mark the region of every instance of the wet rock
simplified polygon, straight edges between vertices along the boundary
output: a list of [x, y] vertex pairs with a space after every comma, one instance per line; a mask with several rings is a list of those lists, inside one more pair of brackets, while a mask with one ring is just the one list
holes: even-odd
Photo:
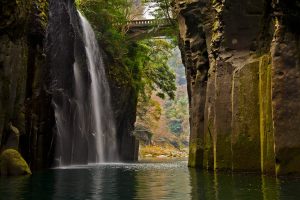
[[51, 100], [46, 92], [47, 88], [45, 83], [48, 79], [48, 72], [44, 65], [45, 58], [44, 49], [44, 41], [48, 19], [48, 4], [47, 0], [42, 0], [24, 1], [26, 0], [10, 1], [5, 0], [0, 3], [1, 12], [0, 13], [0, 96], [0, 149], [10, 148], [19, 149], [26, 160], [30, 161], [33, 168], [39, 168], [48, 166], [51, 159], [51, 143], [52, 139], [51, 122], [53, 115], [51, 112]]
[[24, 159], [22, 157], [19, 152], [13, 149], [7, 149], [3, 151], [0, 156], [0, 175], [3, 176], [15, 176], [26, 175], [31, 174], [31, 171], [28, 165]]
[[14, 126], [13, 126], [11, 122], [8, 125], [8, 131], [9, 129], [8, 136], [8, 137], [5, 147], [8, 148], [17, 150], [19, 145], [19, 141], [20, 133], [18, 129]]
[[202, 168], [215, 170], [252, 171], [279, 175], [300, 174], [300, 133], [298, 122], [300, 121], [299, 108], [300, 104], [299, 75], [300, 52], [299, 39], [300, 30], [297, 24], [300, 19], [300, 0], [290, 1], [246, 0], [243, 4], [235, 0], [217, 0], [213, 1], [203, 0], [184, 1], [177, 0], [174, 5], [178, 18], [180, 33], [180, 47], [186, 71], [191, 116], [190, 121], [191, 129], [189, 166]]

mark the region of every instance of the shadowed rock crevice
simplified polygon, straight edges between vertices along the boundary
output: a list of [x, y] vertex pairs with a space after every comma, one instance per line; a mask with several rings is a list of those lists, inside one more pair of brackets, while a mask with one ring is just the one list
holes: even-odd
[[189, 97], [190, 111], [190, 126], [191, 131], [190, 140], [190, 147], [189, 166], [202, 166], [202, 159], [204, 151], [204, 143], [203, 139], [204, 133], [204, 112], [206, 97], [206, 91], [207, 85], [209, 64], [206, 37], [204, 30], [204, 11], [200, 9], [200, 6], [205, 4], [193, 3], [189, 5], [184, 3], [180, 3], [176, 5], [179, 10], [179, 19], [178, 17], [180, 32], [180, 36], [179, 40], [183, 62], [186, 67], [187, 83]]

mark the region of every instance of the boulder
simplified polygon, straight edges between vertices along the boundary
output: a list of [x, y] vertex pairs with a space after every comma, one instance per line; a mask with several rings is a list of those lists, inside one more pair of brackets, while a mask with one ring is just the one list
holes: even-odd
[[28, 165], [19, 152], [13, 149], [7, 149], [3, 151], [0, 156], [0, 176], [15, 176], [26, 175], [31, 174], [31, 171]]

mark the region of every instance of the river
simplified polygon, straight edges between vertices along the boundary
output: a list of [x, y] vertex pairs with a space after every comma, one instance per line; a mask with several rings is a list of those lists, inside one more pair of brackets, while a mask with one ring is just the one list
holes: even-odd
[[0, 200], [45, 200], [49, 199], [54, 200], [97, 200], [101, 199], [106, 200], [128, 200], [132, 199], [161, 200], [159, 199], [182, 200], [186, 199], [205, 200], [274, 200], [278, 199], [288, 200], [299, 199], [300, 180], [295, 179], [289, 180], [280, 180], [273, 177], [261, 176], [253, 174], [232, 174], [220, 173], [216, 174], [194, 169], [188, 169], [186, 161], [168, 161], [146, 162], [126, 164], [119, 163], [103, 164], [81, 166], [63, 167], [34, 173], [33, 175], [25, 177], [18, 177], [0, 178]]

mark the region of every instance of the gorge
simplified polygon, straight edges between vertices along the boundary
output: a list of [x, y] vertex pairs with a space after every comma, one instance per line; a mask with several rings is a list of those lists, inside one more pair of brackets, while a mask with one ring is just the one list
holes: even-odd
[[[127, 15], [130, 9], [126, 0], [109, 1], [69, 0], [3, 0], [0, 4], [0, 197], [5, 196], [9, 199], [206, 199], [297, 199], [297, 189], [300, 185], [300, 129], [298, 125], [300, 121], [300, 45], [299, 40], [300, 0], [247, 0], [243, 2], [236, 0], [192, 0], [154, 1], [159, 5], [167, 6], [167, 13], [172, 15], [165, 32], [158, 32], [163, 24], [154, 24], [144, 29], [142, 37], [131, 37]], [[147, 99], [149, 90], [160, 97], [176, 98], [174, 82], [176, 78], [166, 64], [169, 45], [157, 39], [144, 41], [145, 37], [168, 35], [171, 30], [170, 35], [179, 47], [187, 81], [190, 131], [189, 160], [138, 160], [139, 141], [134, 133], [138, 102], [141, 97]], [[6, 175], [27, 175], [29, 176], [11, 178]]]

